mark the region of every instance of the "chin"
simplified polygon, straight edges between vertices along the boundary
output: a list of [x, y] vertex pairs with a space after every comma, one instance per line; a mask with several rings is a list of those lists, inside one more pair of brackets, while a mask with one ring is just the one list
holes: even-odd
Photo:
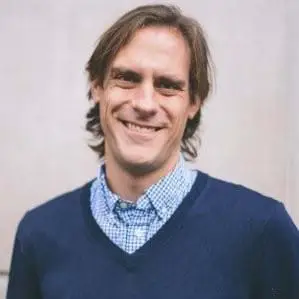
[[148, 173], [152, 172], [159, 168], [159, 164], [153, 156], [152, 158], [147, 155], [143, 156], [139, 155], [137, 156], [130, 155], [130, 157], [123, 157], [122, 162], [123, 165], [126, 170], [131, 173], [135, 175], [144, 175]]

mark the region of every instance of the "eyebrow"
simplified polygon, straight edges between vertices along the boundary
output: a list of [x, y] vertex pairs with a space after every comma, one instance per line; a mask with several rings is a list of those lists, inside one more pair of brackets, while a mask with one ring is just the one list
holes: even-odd
[[[184, 80], [177, 78], [178, 77], [173, 75], [167, 74], [163, 75], [161, 75], [155, 76], [154, 80], [157, 81], [165, 81], [175, 85], [182, 89], [187, 85], [187, 82]], [[123, 67], [112, 67], [110, 75], [112, 78], [120, 74], [123, 74], [130, 75], [136, 78], [137, 79], [141, 80], [143, 76], [138, 72], [129, 68]]]

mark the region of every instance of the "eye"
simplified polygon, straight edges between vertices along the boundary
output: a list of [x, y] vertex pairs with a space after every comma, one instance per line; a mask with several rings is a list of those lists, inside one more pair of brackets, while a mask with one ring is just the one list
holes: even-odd
[[181, 90], [182, 90], [181, 86], [170, 80], [162, 79], [160, 80], [158, 80], [155, 85], [156, 85], [156, 87], [162, 95], [167, 96], [171, 96], [176, 94]]
[[175, 85], [169, 82], [162, 82], [159, 84], [159, 88], [168, 89], [176, 89], [176, 87], [174, 86]]
[[117, 86], [124, 89], [131, 89], [135, 87], [141, 80], [141, 79], [140, 75], [132, 71], [120, 70], [118, 70], [114, 72], [111, 77], [115, 84]]
[[115, 75], [115, 79], [122, 81], [129, 82], [136, 82], [137, 80], [134, 76], [133, 74], [127, 73], [122, 73], [118, 74], [116, 77]]

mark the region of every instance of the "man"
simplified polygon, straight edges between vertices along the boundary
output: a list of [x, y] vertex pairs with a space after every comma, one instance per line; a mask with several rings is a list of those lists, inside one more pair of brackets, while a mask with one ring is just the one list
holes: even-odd
[[48, 202], [28, 212], [22, 220], [18, 228], [13, 252], [7, 298], [11, 299], [60, 298], [102, 298], [166, 298], [179, 299], [211, 298], [265, 299], [270, 298], [299, 299], [299, 233], [281, 203], [240, 186], [215, 179], [201, 172], [186, 168], [183, 155], [192, 158], [196, 157], [196, 147], [191, 143], [200, 121], [200, 111], [209, 93], [211, 73], [208, 48], [202, 29], [196, 21], [185, 16], [174, 6], [153, 5], [139, 7], [122, 16], [101, 38], [87, 65], [90, 84], [89, 98], [95, 103], [87, 115], [87, 130], [93, 133], [98, 143], [92, 146], [102, 160], [97, 178], [80, 188]]

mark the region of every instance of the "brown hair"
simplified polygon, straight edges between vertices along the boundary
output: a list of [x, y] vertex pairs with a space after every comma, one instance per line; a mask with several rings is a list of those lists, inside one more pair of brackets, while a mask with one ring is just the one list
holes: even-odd
[[[101, 37], [94, 51], [87, 64], [86, 69], [90, 82], [95, 82], [95, 84], [102, 87], [110, 66], [120, 49], [125, 46], [139, 29], [150, 26], [168, 26], [178, 29], [189, 44], [191, 56], [191, 62], [189, 75], [190, 87], [190, 101], [200, 100], [203, 105], [211, 88], [212, 75], [211, 60], [208, 46], [202, 29], [200, 25], [197, 21], [182, 14], [179, 8], [171, 5], [144, 5], [136, 8], [126, 13], [113, 24]], [[88, 111], [86, 118], [86, 130], [92, 133], [94, 138], [97, 142], [96, 145], [89, 145], [93, 150], [97, 152], [100, 158], [104, 156], [104, 135], [100, 121], [100, 107], [98, 102]], [[193, 159], [197, 157], [197, 151], [196, 146], [191, 142], [195, 139], [198, 140], [195, 135], [197, 129], [200, 123], [201, 115], [201, 108], [193, 119], [187, 121], [181, 143], [181, 150], [187, 159]], [[88, 90], [88, 97], [91, 101], [91, 90]]]

